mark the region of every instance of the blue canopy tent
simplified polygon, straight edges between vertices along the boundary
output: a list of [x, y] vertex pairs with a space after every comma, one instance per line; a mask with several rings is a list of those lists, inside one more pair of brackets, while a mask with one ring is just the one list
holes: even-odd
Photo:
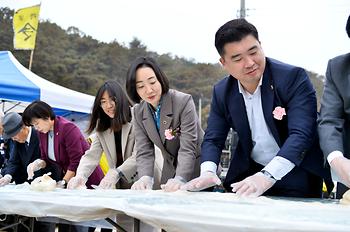
[[53, 107], [56, 114], [65, 116], [73, 120], [72, 115], [76, 117], [83, 117], [89, 114], [94, 100], [93, 96], [78, 92], [61, 86], [48, 81], [35, 74], [20, 64], [10, 51], [0, 51], [0, 98], [3, 112], [12, 111], [22, 112], [29, 103], [35, 100], [40, 100], [44, 101]]

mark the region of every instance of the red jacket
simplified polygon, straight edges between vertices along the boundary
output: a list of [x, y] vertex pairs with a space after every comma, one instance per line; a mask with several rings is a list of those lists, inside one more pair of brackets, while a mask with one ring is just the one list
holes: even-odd
[[[88, 150], [90, 145], [85, 139], [79, 128], [75, 124], [60, 116], [56, 116], [54, 124], [54, 150], [56, 162], [48, 158], [48, 133], [39, 132], [40, 145], [41, 153], [41, 158], [46, 162], [48, 166], [56, 164], [58, 166], [62, 169], [62, 179], [67, 170], [71, 171], [76, 172], [78, 166], [81, 158], [84, 154], [86, 150]], [[98, 185], [100, 181], [103, 177], [103, 173], [99, 165], [95, 170], [90, 176], [87, 183], [90, 188], [91, 184]]]

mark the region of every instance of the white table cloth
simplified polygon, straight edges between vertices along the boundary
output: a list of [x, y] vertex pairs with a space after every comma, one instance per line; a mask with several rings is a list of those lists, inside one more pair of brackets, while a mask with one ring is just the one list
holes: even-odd
[[0, 188], [0, 213], [7, 214], [18, 214], [33, 217], [56, 217], [72, 221], [84, 221], [101, 219], [113, 216], [118, 213], [124, 213], [157, 227], [164, 228], [167, 232], [218, 231], [286, 231], [350, 231], [350, 206], [339, 205], [337, 200], [306, 200], [302, 199], [292, 200], [262, 197], [256, 198], [239, 198], [232, 193], [184, 192], [166, 193], [162, 191], [109, 190], [73, 190], [59, 189], [49, 192], [38, 192], [11, 185]]

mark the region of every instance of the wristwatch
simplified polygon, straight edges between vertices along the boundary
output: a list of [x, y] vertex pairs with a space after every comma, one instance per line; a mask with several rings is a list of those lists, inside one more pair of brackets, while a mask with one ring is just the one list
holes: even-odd
[[275, 182], [276, 180], [268, 171], [264, 170], [263, 170], [260, 172], [265, 176], [274, 180]]

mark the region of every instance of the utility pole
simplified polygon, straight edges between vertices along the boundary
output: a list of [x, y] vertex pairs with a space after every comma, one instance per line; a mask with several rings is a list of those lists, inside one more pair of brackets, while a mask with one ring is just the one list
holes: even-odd
[[245, 18], [246, 16], [246, 15], [245, 0], [241, 0], [240, 14], [240, 18]]

